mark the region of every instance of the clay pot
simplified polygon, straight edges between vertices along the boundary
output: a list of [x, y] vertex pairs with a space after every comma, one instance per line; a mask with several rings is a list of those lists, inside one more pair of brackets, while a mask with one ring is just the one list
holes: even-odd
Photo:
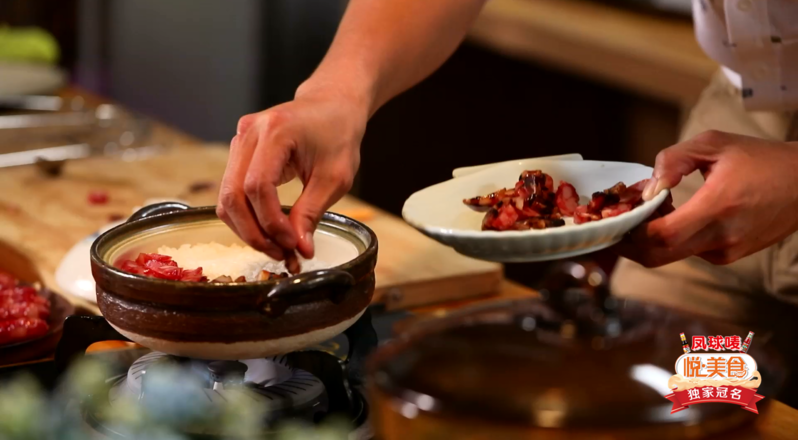
[[165, 203], [144, 208], [126, 223], [104, 233], [94, 243], [91, 250], [91, 266], [97, 289], [97, 303], [106, 320], [123, 335], [146, 347], [178, 356], [224, 360], [256, 358], [295, 351], [328, 339], [342, 332], [357, 320], [371, 301], [375, 286], [374, 268], [377, 256], [377, 239], [372, 230], [355, 220], [333, 213], [325, 213], [314, 236], [317, 258], [335, 265], [328, 269], [304, 273], [284, 280], [224, 284], [170, 281], [132, 274], [114, 267], [119, 260], [135, 258], [140, 252], [154, 252], [160, 247], [214, 242], [226, 245], [242, 242], [216, 215], [214, 207], [192, 208], [177, 203]]

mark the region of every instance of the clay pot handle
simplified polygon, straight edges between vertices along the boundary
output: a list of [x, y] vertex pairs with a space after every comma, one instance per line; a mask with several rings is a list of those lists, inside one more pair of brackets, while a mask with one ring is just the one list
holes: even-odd
[[337, 269], [325, 269], [300, 274], [277, 282], [274, 286], [264, 297], [259, 307], [264, 314], [281, 315], [287, 307], [306, 295], [312, 295], [324, 292], [328, 299], [336, 303], [340, 302], [342, 295], [356, 283], [355, 277], [345, 271]]
[[153, 216], [191, 209], [189, 206], [182, 203], [174, 202], [164, 202], [146, 206], [135, 212], [127, 221], [130, 222], [139, 220]]

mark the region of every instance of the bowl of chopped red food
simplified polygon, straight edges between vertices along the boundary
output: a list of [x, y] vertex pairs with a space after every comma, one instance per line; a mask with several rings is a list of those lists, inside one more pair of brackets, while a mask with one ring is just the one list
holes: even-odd
[[7, 363], [20, 362], [47, 355], [54, 349], [60, 337], [65, 317], [74, 312], [74, 308], [67, 300], [44, 287], [34, 265], [25, 255], [4, 243], [0, 242], [0, 282], [0, 361]]
[[216, 216], [215, 207], [190, 208], [179, 203], [161, 203], [144, 208], [125, 223], [101, 234], [91, 247], [91, 266], [96, 285], [97, 304], [106, 320], [124, 336], [149, 348], [175, 355], [204, 359], [226, 360], [249, 359], [295, 351], [328, 339], [344, 331], [362, 315], [371, 300], [375, 285], [374, 270], [377, 254], [377, 238], [368, 227], [350, 218], [332, 213], [325, 213], [314, 236], [315, 256], [310, 260], [299, 258], [301, 273], [290, 275], [284, 264], [248, 247]]
[[651, 216], [667, 198], [668, 192], [664, 191], [648, 202], [642, 201], [642, 192], [654, 169], [641, 164], [576, 160], [525, 159], [484, 168], [416, 192], [404, 203], [403, 216], [407, 222], [423, 233], [465, 255], [480, 259], [501, 262], [533, 262], [573, 257], [606, 248], [619, 242], [625, 234]]

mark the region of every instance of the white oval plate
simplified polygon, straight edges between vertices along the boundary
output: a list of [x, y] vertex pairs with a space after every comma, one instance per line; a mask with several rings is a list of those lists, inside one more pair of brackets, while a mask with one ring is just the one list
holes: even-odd
[[90, 250], [94, 240], [101, 234], [110, 229], [124, 223], [124, 220], [106, 225], [98, 231], [91, 235], [86, 237], [71, 248], [61, 261], [61, 262], [55, 273], [56, 282], [61, 291], [76, 296], [94, 303], [96, 302], [95, 283], [91, 272], [90, 259]]
[[[55, 273], [56, 282], [61, 291], [84, 299], [96, 304], [95, 282], [91, 273], [90, 258], [90, 249], [95, 239], [101, 234], [127, 221], [123, 220], [108, 224], [96, 232], [86, 237], [72, 247], [62, 259]], [[181, 203], [188, 205], [187, 202], [177, 199], [149, 199], [144, 202], [143, 206], [132, 208], [131, 215], [144, 206], [169, 201]]]
[[628, 232], [649, 217], [667, 197], [669, 191], [663, 191], [654, 198], [629, 212], [608, 219], [577, 225], [568, 217], [565, 226], [540, 230], [516, 231], [481, 231], [481, 225], [484, 213], [475, 211], [463, 204], [462, 199], [490, 193], [501, 188], [512, 187], [523, 170], [539, 169], [552, 176], [556, 187], [562, 179], [574, 185], [583, 203], [594, 192], [606, 189], [621, 181], [628, 185], [651, 177], [653, 168], [631, 163], [545, 159], [528, 159], [502, 163], [434, 185], [413, 194], [405, 202], [402, 213], [408, 223], [426, 235], [462, 254], [479, 259], [500, 262], [533, 262], [568, 258], [597, 251], [614, 245]]

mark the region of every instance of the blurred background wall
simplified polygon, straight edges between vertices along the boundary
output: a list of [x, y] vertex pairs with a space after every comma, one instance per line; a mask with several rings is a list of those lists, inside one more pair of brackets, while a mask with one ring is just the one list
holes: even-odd
[[[416, 190], [449, 178], [453, 167], [577, 151], [587, 159], [618, 160], [652, 163], [657, 151], [675, 142], [685, 103], [640, 92], [638, 88], [587, 73], [594, 63], [605, 62], [597, 71], [613, 72], [630, 68], [610, 56], [601, 62], [590, 47], [570, 46], [571, 53], [530, 45], [532, 52], [500, 50], [484, 41], [506, 42], [514, 37], [519, 48], [534, 42], [534, 37], [509, 33], [503, 20], [492, 26], [483, 19], [482, 39], [469, 38], [443, 67], [424, 82], [384, 106], [370, 122], [363, 144], [361, 170], [353, 193], [365, 200], [399, 216], [405, 198]], [[297, 86], [312, 73], [331, 42], [347, 2], [343, 0], [0, 0], [0, 22], [16, 26], [36, 25], [51, 31], [62, 45], [61, 65], [70, 71], [73, 83], [210, 142], [229, 142], [239, 117], [291, 99]], [[689, 0], [493, 0], [493, 13], [531, 7], [554, 15], [558, 21], [536, 27], [535, 16], [529, 16], [530, 29], [575, 29], [576, 37], [604, 25], [590, 5], [611, 4], [613, 9], [596, 9], [619, 21], [619, 28], [607, 28], [609, 41], [624, 32], [621, 25], [626, 22], [637, 36], [653, 31], [656, 48], [666, 44], [689, 44], [689, 50], [698, 50], [689, 29]], [[538, 276], [535, 264], [514, 268], [510, 265], [507, 274], [521, 281]], [[551, 61], [561, 55], [571, 56], [576, 69]], [[622, 38], [614, 43], [624, 51], [625, 43]], [[635, 12], [617, 14], [614, 7]], [[515, 20], [520, 17], [509, 13], [504, 20]]]
[[79, 13], [81, 24], [78, 33], [80, 52], [76, 62], [78, 83], [122, 102], [131, 107], [170, 123], [202, 138], [216, 141], [229, 140], [234, 134], [236, 121], [241, 116], [290, 99], [298, 83], [312, 72], [331, 41], [346, 3], [334, 0], [79, 0]]

